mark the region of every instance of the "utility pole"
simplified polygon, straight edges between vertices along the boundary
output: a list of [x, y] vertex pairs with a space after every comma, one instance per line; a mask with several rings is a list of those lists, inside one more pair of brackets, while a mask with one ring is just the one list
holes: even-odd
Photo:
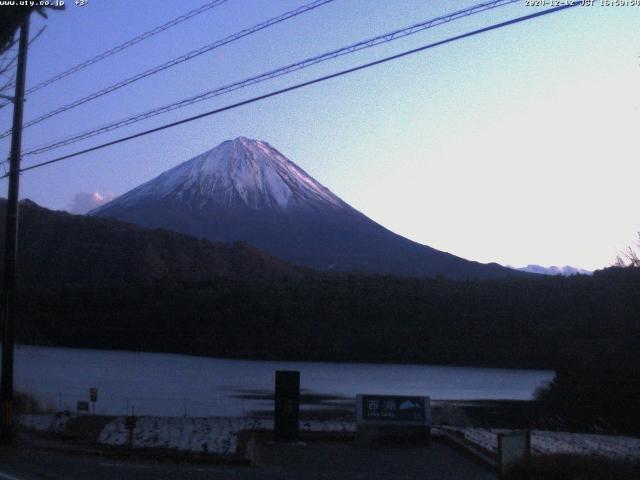
[[23, 118], [24, 95], [29, 31], [29, 14], [26, 14], [20, 29], [19, 48], [18, 55], [13, 115], [12, 136], [10, 155], [10, 164], [5, 234], [4, 269], [4, 281], [2, 313], [2, 360], [0, 386], [0, 402], [1, 406], [0, 425], [0, 444], [10, 444], [13, 439], [13, 374], [15, 303], [17, 246], [19, 182]]

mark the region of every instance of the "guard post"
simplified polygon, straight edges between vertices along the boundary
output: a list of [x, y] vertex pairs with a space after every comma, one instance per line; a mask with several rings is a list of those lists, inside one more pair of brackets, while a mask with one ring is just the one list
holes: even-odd
[[527, 430], [502, 433], [498, 434], [498, 448], [499, 470], [500, 478], [505, 478], [508, 469], [519, 462], [530, 458], [531, 454], [531, 432]]
[[276, 371], [275, 380], [275, 407], [274, 430], [275, 437], [279, 439], [295, 439], [298, 435], [299, 425], [300, 385], [300, 371]]

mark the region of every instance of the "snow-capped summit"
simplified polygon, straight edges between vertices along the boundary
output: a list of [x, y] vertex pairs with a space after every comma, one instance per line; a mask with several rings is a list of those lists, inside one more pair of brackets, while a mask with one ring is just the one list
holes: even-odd
[[264, 208], [276, 208], [280, 209], [313, 207], [345, 207], [346, 205], [336, 196], [266, 142], [243, 137], [239, 137], [234, 140], [225, 141], [216, 147], [167, 171], [123, 196], [113, 204], [130, 205], [152, 198], [181, 201], [196, 207], [201, 207], [210, 202], [226, 207], [245, 206], [255, 209]]
[[499, 277], [524, 274], [497, 265], [472, 262], [412, 241], [391, 232], [348, 205], [266, 142], [239, 137], [222, 144], [163, 173], [157, 177], [93, 211], [91, 215], [113, 217], [148, 227], [160, 227], [215, 241], [244, 241], [285, 260], [323, 270], [360, 271], [415, 276], [430, 276], [441, 275], [451, 278]]

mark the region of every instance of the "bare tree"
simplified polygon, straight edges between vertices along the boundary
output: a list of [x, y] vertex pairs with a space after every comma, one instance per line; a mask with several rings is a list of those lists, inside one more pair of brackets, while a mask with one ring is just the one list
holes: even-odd
[[0, 94], [6, 101], [6, 97], [10, 97], [13, 88], [15, 84], [15, 73], [13, 67], [17, 59], [17, 55], [12, 48], [8, 48], [4, 53], [0, 55]]
[[635, 267], [640, 267], [640, 231], [638, 237], [636, 248], [629, 246], [618, 254], [615, 262], [615, 266], [624, 267], [630, 266]]
[[[17, 60], [16, 41], [14, 40], [6, 45], [4, 49], [0, 54], [0, 109], [11, 104], [15, 86], [15, 65]], [[47, 26], [43, 26], [33, 38], [29, 41], [29, 45], [36, 41], [44, 31]]]

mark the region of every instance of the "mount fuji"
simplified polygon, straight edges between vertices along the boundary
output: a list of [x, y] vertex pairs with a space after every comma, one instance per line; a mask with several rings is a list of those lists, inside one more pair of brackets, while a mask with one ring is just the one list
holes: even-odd
[[240, 137], [222, 144], [173, 168], [89, 213], [94, 216], [111, 217], [148, 227], [160, 227], [215, 241], [245, 241], [271, 254], [294, 263], [322, 270], [353, 271], [411, 276], [442, 276], [453, 279], [486, 278], [526, 275], [493, 263], [483, 264], [458, 257], [409, 240], [388, 230], [348, 205], [266, 142]]

